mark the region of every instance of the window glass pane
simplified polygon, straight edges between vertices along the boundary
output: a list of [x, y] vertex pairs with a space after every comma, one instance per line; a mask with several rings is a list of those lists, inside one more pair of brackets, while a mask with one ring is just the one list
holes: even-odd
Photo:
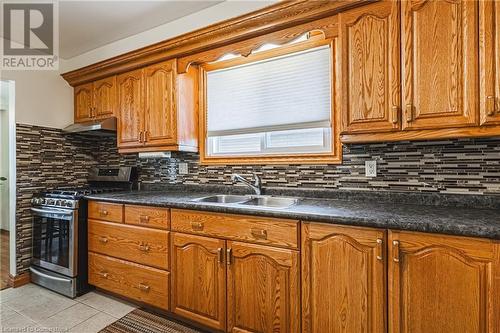
[[297, 147], [312, 146], [324, 146], [325, 142], [325, 138], [324, 135], [325, 129], [321, 128], [316, 129], [304, 129], [283, 131], [271, 132], [267, 133], [266, 138], [266, 146], [270, 148]]
[[257, 152], [261, 151], [262, 134], [258, 133], [257, 134], [237, 135], [224, 136], [209, 138], [209, 143], [211, 140], [211, 145], [213, 148], [213, 153], [218, 154], [223, 154], [232, 153], [237, 154], [253, 152]]

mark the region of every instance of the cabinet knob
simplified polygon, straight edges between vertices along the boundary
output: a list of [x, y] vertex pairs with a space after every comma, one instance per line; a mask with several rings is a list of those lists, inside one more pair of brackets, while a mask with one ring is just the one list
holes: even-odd
[[100, 210], [99, 212], [101, 216], [105, 216], [108, 215], [108, 211], [106, 210]]
[[107, 279], [108, 277], [108, 273], [106, 272], [98, 272], [98, 276], [99, 275], [102, 277]]
[[149, 223], [150, 217], [146, 215], [141, 215], [139, 218], [140, 222], [143, 223]]
[[108, 239], [105, 237], [100, 237], [99, 240], [100, 242], [106, 244], [104, 243], [108, 243]]

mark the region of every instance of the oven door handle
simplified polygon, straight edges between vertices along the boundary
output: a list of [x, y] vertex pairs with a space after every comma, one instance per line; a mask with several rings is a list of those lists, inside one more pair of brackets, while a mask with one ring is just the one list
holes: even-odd
[[30, 271], [34, 272], [34, 273], [39, 275], [45, 278], [54, 280], [64, 282], [72, 281], [69, 279], [67, 279], [54, 276], [50, 275], [44, 273], [39, 270], [35, 269], [32, 267], [30, 267]]
[[73, 215], [74, 211], [70, 210], [53, 210], [47, 209], [31, 208], [31, 211], [42, 214], [50, 214], [69, 215]]

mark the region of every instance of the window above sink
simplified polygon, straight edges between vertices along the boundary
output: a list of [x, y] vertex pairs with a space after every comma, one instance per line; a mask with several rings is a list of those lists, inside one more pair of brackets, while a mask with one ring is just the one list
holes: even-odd
[[233, 57], [202, 65], [202, 91], [200, 124], [201, 162], [205, 164], [290, 163], [316, 163], [321, 162], [340, 163], [340, 146], [338, 142], [338, 122], [334, 110], [336, 105], [334, 96], [335, 76], [336, 40], [325, 39], [322, 34], [306, 35], [297, 41], [286, 45], [260, 48], [246, 57]]

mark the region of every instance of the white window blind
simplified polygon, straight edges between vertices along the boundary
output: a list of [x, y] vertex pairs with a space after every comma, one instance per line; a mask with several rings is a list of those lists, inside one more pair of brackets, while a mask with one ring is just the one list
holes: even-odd
[[207, 99], [208, 137], [217, 137], [269, 132], [316, 128], [330, 128], [331, 102], [331, 54], [329, 46], [323, 46], [304, 51], [230, 68], [207, 72]]

